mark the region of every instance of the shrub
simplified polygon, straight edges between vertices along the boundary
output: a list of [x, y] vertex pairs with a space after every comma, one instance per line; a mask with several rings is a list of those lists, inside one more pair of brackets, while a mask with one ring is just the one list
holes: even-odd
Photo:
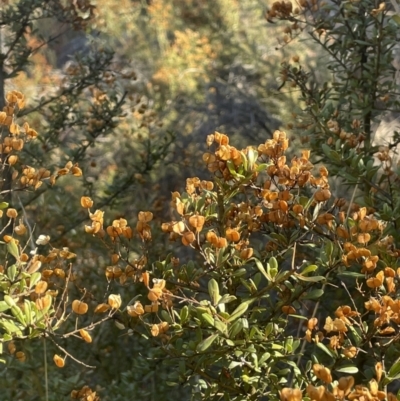
[[[122, 218], [97, 233], [114, 254], [114, 265], [106, 270], [107, 278], [124, 282], [131, 279], [142, 281], [146, 295], [134, 297], [125, 307], [125, 327], [150, 339], [155, 337], [174, 367], [169, 378], [170, 385], [190, 385], [195, 399], [279, 399], [301, 399], [303, 393], [316, 400], [368, 396], [380, 399], [395, 396], [387, 392], [387, 385], [397, 378], [399, 350], [396, 344], [398, 318], [396, 294], [399, 271], [396, 264], [398, 253], [393, 237], [387, 234], [389, 224], [376, 217], [372, 209], [332, 196], [328, 181], [328, 170], [322, 166], [316, 169], [310, 161], [310, 151], [303, 151], [289, 162], [285, 155], [289, 142], [284, 132], [276, 131], [272, 138], [255, 148], [250, 146], [241, 151], [230, 145], [228, 136], [217, 132], [206, 139], [211, 149], [202, 156], [213, 179], [206, 181], [195, 177], [186, 179], [186, 193], [172, 193], [171, 205], [175, 211], [174, 219], [161, 227], [175, 244], [173, 253], [159, 261], [147, 261], [145, 249], [151, 246], [151, 212], [140, 212], [133, 231]], [[134, 261], [129, 259], [129, 243], [133, 234], [139, 236], [143, 242], [143, 255]], [[86, 229], [90, 234], [93, 226]]]
[[296, 6], [289, 2], [275, 2], [266, 15], [268, 21], [288, 21], [282, 43], [290, 43], [302, 29], [327, 53], [327, 68], [332, 72], [332, 80], [319, 84], [311, 80], [312, 74], [302, 68], [298, 54], [282, 65], [281, 82], [301, 91], [303, 109], [297, 110], [289, 127], [300, 133], [304, 144], [310, 147], [287, 159], [288, 139], [284, 132], [278, 130], [265, 143], [240, 150], [230, 145], [228, 136], [216, 132], [207, 138], [208, 151], [202, 156], [210, 175], [209, 181], [194, 177], [187, 178], [185, 192], [172, 194], [171, 206], [176, 215], [161, 226], [174, 244], [171, 254], [150, 261], [146, 250], [151, 248], [151, 212], [140, 212], [134, 233], [143, 241], [143, 255], [134, 261], [129, 257], [130, 241], [117, 220], [99, 235], [118, 259], [112, 269], [118, 270], [120, 262], [126, 266], [121, 276], [126, 283], [127, 271], [138, 281], [142, 281], [144, 294], [135, 296], [126, 306], [124, 325], [132, 333], [138, 333], [153, 343], [156, 339], [172, 367], [168, 384], [190, 386], [194, 399], [221, 400], [274, 400], [393, 399], [399, 373], [398, 320], [399, 307], [397, 297], [400, 272], [398, 262], [398, 168], [395, 155], [398, 133], [385, 137], [389, 141], [380, 146], [374, 141], [376, 122], [398, 111], [393, 51], [398, 30], [398, 17], [387, 4], [362, 0], [357, 2], [300, 2]]

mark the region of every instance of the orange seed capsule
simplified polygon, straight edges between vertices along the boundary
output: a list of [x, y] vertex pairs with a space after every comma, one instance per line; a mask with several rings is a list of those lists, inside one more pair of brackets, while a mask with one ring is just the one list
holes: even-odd
[[109, 310], [110, 309], [110, 305], [103, 303], [101, 304], [99, 304], [95, 309], [94, 313], [103, 313]]
[[74, 300], [72, 303], [72, 310], [77, 314], [83, 314], [87, 313], [88, 309], [88, 304], [79, 300]]
[[56, 354], [55, 354], [53, 358], [53, 360], [57, 367], [62, 368], [65, 366], [65, 359]]
[[253, 248], [247, 248], [240, 251], [240, 257], [245, 260], [247, 260], [251, 258], [253, 254]]
[[142, 275], [143, 282], [146, 287], [149, 287], [149, 282], [150, 276], [148, 272], [143, 272]]
[[84, 340], [85, 342], [90, 343], [92, 342], [92, 338], [89, 333], [85, 330], [84, 329], [80, 329], [79, 332], [81, 336]]
[[47, 293], [44, 297], [38, 298], [36, 299], [35, 304], [38, 310], [41, 311], [49, 308], [51, 304], [52, 299], [50, 295], [48, 294]]
[[9, 165], [15, 165], [18, 160], [18, 156], [16, 155], [11, 155], [7, 158], [9, 159], [7, 160]]
[[148, 294], [148, 299], [153, 302], [158, 300], [161, 296], [162, 294], [162, 290], [159, 288], [154, 288], [150, 290]]
[[17, 351], [15, 355], [18, 361], [23, 362], [27, 361], [26, 360], [26, 354], [24, 352], [20, 351]]
[[81, 198], [81, 206], [88, 209], [92, 207], [93, 205], [93, 200], [89, 197], [84, 196], [82, 197]]
[[16, 347], [14, 341], [10, 341], [8, 344], [8, 351], [11, 353], [9, 354], [14, 354], [16, 350]]
[[40, 281], [36, 284], [35, 289], [35, 293], [38, 294], [43, 294], [47, 289], [48, 285], [46, 281]]
[[118, 310], [120, 307], [122, 303], [122, 300], [120, 295], [118, 294], [110, 294], [108, 298], [108, 303], [111, 307], [113, 309]]
[[118, 262], [120, 257], [119, 256], [119, 255], [114, 253], [113, 255], [112, 253], [111, 259], [111, 263], [114, 265]]

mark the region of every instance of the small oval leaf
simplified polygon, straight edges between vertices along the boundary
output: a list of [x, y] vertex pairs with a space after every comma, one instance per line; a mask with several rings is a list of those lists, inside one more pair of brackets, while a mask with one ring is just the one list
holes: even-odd
[[216, 339], [218, 336], [218, 334], [213, 334], [202, 341], [198, 344], [196, 348], [197, 352], [203, 352], [207, 350], [212, 344]]

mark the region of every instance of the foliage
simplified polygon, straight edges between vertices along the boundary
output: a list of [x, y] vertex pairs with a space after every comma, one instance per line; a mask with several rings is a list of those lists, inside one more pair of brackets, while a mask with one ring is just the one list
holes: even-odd
[[[126, 307], [125, 326], [146, 336], [160, 338], [160, 345], [179, 369], [172, 372], [169, 378], [171, 385], [190, 384], [194, 399], [252, 399], [285, 397], [292, 387], [307, 387], [307, 394], [313, 399], [322, 399], [357, 395], [364, 380], [370, 381], [371, 396], [378, 396], [378, 383], [383, 384], [378, 397], [385, 396], [386, 385], [397, 378], [388, 368], [399, 358], [396, 342], [397, 306], [396, 302], [397, 252], [392, 237], [386, 235], [387, 226], [369, 211], [340, 199], [332, 200], [326, 168], [320, 167], [316, 176], [307, 150], [287, 164], [284, 154], [289, 145], [285, 133], [277, 131], [271, 139], [255, 148], [249, 147], [241, 151], [230, 145], [228, 137], [219, 133], [209, 136], [208, 144], [217, 148], [204, 154], [203, 159], [213, 176], [211, 181], [202, 181], [196, 177], [187, 179], [185, 194], [173, 193], [171, 203], [176, 212], [176, 219], [162, 225], [171, 238], [194, 252], [181, 252], [182, 258], [170, 255], [161, 261], [153, 261], [151, 273], [144, 270], [140, 263], [130, 264], [123, 273], [117, 263], [128, 264], [130, 230], [125, 220], [116, 220], [106, 230], [109, 247], [119, 253], [112, 270], [121, 279], [128, 268], [136, 279], [141, 278], [148, 292], [146, 303], [135, 297]], [[151, 238], [149, 223], [152, 218], [151, 212], [140, 212], [136, 228], [146, 247]], [[330, 310], [324, 311], [319, 308], [331, 285], [341, 290], [342, 300], [330, 304]], [[301, 392], [296, 392], [296, 399], [301, 399]], [[363, 373], [363, 378], [356, 376], [357, 372]], [[379, 344], [378, 350], [371, 344]]]
[[[90, 378], [90, 373], [99, 360], [106, 361], [112, 354], [104, 349], [112, 349], [115, 335], [110, 329], [99, 340], [92, 333], [101, 323], [114, 317], [119, 297], [113, 294], [103, 276], [100, 280], [95, 265], [103, 253], [77, 231], [85, 218], [79, 207], [79, 197], [88, 192], [103, 208], [121, 200], [121, 195], [144, 182], [146, 177], [166, 155], [174, 135], [159, 132], [160, 120], [136, 90], [127, 88], [137, 80], [133, 69], [123, 68], [106, 44], [84, 34], [94, 19], [94, 6], [88, 1], [1, 1], [0, 19], [0, 91], [1, 153], [1, 191], [3, 218], [1, 252], [1, 334], [2, 358], [7, 364], [0, 376], [5, 399], [58, 399], [68, 396], [73, 388], [80, 389], [84, 384], [97, 385]], [[83, 48], [58, 69], [57, 46], [65, 37], [80, 39]], [[102, 300], [103, 308], [108, 308], [106, 315], [99, 316], [94, 310], [98, 299]], [[107, 363], [98, 378], [105, 377], [115, 365]], [[77, 397], [95, 397], [95, 392], [86, 388]], [[25, 96], [15, 88], [24, 87], [29, 96]], [[77, 370], [75, 363], [84, 365], [85, 369]], [[120, 147], [114, 146], [117, 137]], [[95, 181], [102, 182], [94, 188]]]
[[[177, 133], [177, 140], [173, 143], [175, 168], [164, 180], [173, 184], [168, 188], [163, 185], [165, 192], [180, 187], [177, 178], [181, 163], [192, 169], [190, 174], [198, 175], [202, 168], [197, 162], [201, 156], [199, 149], [205, 136], [216, 129], [222, 132], [230, 132], [232, 137], [241, 145], [248, 140], [257, 141], [272, 134], [281, 121], [287, 120], [296, 103], [297, 94], [283, 90], [277, 93], [279, 84], [276, 80], [283, 57], [288, 57], [293, 52], [283, 47], [277, 47], [276, 36], [280, 34], [281, 28], [272, 29], [262, 17], [266, 4], [257, 0], [234, 1], [218, 0], [211, 3], [206, 1], [193, 1], [157, 0], [149, 2], [139, 1], [124, 1], [122, 6], [127, 12], [122, 15], [119, 11], [121, 2], [100, 0], [98, 10], [100, 17], [99, 23], [108, 40], [114, 43], [118, 54], [126, 59], [127, 64], [134, 63], [150, 97], [154, 102], [154, 107], [163, 117], [163, 125]], [[318, 63], [318, 59], [307, 56], [312, 54], [308, 44], [298, 43], [296, 50], [310, 66]]]
[[[374, 144], [374, 123], [385, 112], [397, 112], [398, 104], [392, 61], [398, 26], [397, 16], [384, 4], [361, 0], [357, 2], [301, 2], [297, 8], [288, 2], [275, 2], [266, 15], [269, 21], [287, 20], [290, 24], [281, 42], [288, 43], [302, 28], [331, 56], [327, 61], [333, 80], [317, 85], [295, 57], [283, 65], [282, 82], [301, 91], [304, 108], [294, 116], [297, 120], [293, 127], [302, 131], [304, 142], [312, 148], [287, 160], [288, 137], [279, 130], [263, 143], [240, 150], [231, 145], [227, 136], [217, 132], [207, 138], [208, 151], [202, 157], [210, 176], [209, 180], [192, 177], [187, 179], [185, 191], [172, 193], [173, 219], [161, 226], [174, 244], [172, 253], [153, 261], [147, 250], [151, 248], [151, 212], [140, 212], [134, 231], [143, 242], [142, 255], [130, 261], [130, 230], [127, 219], [118, 219], [97, 234], [115, 256], [113, 266], [107, 269], [108, 277], [125, 283], [131, 278], [142, 283], [148, 299], [137, 295], [125, 305], [122, 322], [129, 332], [152, 340], [159, 339], [159, 346], [169, 358], [165, 361], [175, 367], [167, 379], [170, 386], [190, 386], [192, 399], [225, 400], [299, 400], [303, 398], [314, 400], [355, 399], [394, 400], [399, 366], [397, 291], [399, 280], [397, 214], [398, 170], [395, 166], [396, 133], [385, 148]], [[331, 186], [329, 182], [349, 187], [347, 193]], [[94, 223], [85, 230], [92, 233]]]
[[[163, 55], [149, 70], [148, 92], [161, 102], [152, 109], [152, 101], [137, 93], [136, 73], [123, 68], [126, 54], [116, 56], [95, 40], [91, 49], [54, 75], [48, 86], [58, 83], [57, 90], [48, 92], [23, 114], [24, 96], [16, 90], [9, 92], [0, 119], [2, 126], [2, 162], [4, 210], [2, 288], [0, 324], [8, 367], [20, 361], [49, 377], [45, 387], [54, 399], [70, 394], [74, 399], [127, 399], [133, 395], [153, 398], [166, 393], [165, 384], [171, 387], [171, 394], [198, 400], [395, 400], [399, 373], [399, 321], [398, 170], [396, 163], [397, 132], [381, 147], [374, 135], [379, 120], [397, 113], [398, 103], [393, 51], [398, 30], [398, 17], [387, 4], [364, 0], [353, 2], [274, 2], [265, 15], [267, 21], [284, 26], [280, 43], [285, 46], [307, 34], [327, 55], [326, 60], [332, 79], [309, 69], [297, 54], [282, 63], [281, 87], [299, 90], [301, 103], [288, 125], [309, 148], [289, 154], [289, 139], [284, 131], [271, 131], [271, 137], [254, 146], [247, 137], [243, 149], [232, 146], [229, 136], [216, 132], [206, 137], [207, 150], [200, 155], [206, 171], [187, 177], [185, 190], [172, 192], [170, 218], [160, 224], [163, 201], [151, 179], [164, 177], [164, 170], [149, 178], [148, 174], [164, 158], [172, 139], [157, 140], [161, 123], [156, 112], [167, 111], [167, 123], [177, 123], [179, 97], [195, 102], [207, 101], [199, 88], [210, 87], [225, 73], [233, 73], [236, 58], [250, 59], [256, 52], [242, 52], [238, 22], [243, 15], [252, 15], [250, 2], [226, 3], [159, 1], [150, 2], [125, 2], [142, 16], [138, 23]], [[28, 55], [50, 63], [51, 52], [38, 52], [53, 41], [40, 35], [36, 18], [88, 27], [88, 20], [106, 28], [105, 16], [88, 3], [34, 2], [23, 20], [23, 1], [6, 6], [2, 22], [14, 21], [7, 29], [2, 73], [8, 79], [25, 69]], [[43, 338], [43, 345], [57, 348], [52, 371], [40, 358], [34, 338]], [[23, 384], [7, 393], [14, 399], [32, 398], [35, 386]], [[92, 362], [101, 367], [96, 377], [76, 370], [68, 359], [92, 369]], [[18, 126], [15, 113], [32, 119]], [[79, 187], [68, 176], [84, 177]], [[71, 259], [77, 257], [80, 269], [72, 269]], [[264, 94], [255, 78], [256, 97]], [[176, 101], [173, 113], [163, 104]], [[231, 27], [218, 43], [219, 31]], [[113, 318], [115, 327], [99, 324]], [[120, 21], [132, 25], [127, 12]], [[248, 43], [258, 44], [254, 31]], [[30, 127], [40, 123], [40, 135]], [[29, 75], [19, 74], [17, 80], [27, 80]], [[73, 339], [92, 347], [78, 347]], [[140, 187], [133, 198], [128, 190]], [[182, 120], [180, 127], [194, 127]], [[69, 185], [60, 191], [62, 179]], [[64, 377], [54, 370], [63, 367]], [[80, 232], [75, 229], [88, 220]], [[110, 205], [121, 211], [105, 209]], [[35, 47], [25, 46], [28, 39]]]

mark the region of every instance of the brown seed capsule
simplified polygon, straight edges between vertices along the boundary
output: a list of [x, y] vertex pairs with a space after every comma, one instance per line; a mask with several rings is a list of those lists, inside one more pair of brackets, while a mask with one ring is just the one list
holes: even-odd
[[92, 207], [93, 205], [93, 200], [89, 197], [83, 196], [85, 197], [81, 197], [81, 206], [88, 209]]
[[26, 360], [26, 354], [24, 352], [20, 351], [17, 351], [15, 355], [18, 361], [23, 362], [27, 361]]
[[284, 305], [283, 307], [282, 305], [282, 309], [281, 307], [283, 313], [288, 314], [294, 314], [296, 311], [294, 307], [290, 305]]
[[90, 343], [92, 342], [92, 338], [89, 333], [85, 330], [84, 329], [80, 329], [79, 332], [81, 336], [84, 340], [85, 342]]
[[240, 240], [240, 234], [236, 229], [232, 229], [228, 228], [226, 231], [226, 237], [228, 241], [237, 242]]
[[46, 296], [36, 299], [35, 304], [38, 310], [41, 311], [49, 308], [51, 304], [52, 300], [51, 296], [48, 294], [44, 295]]
[[145, 311], [142, 304], [138, 301], [134, 303], [136, 304], [130, 305], [127, 308], [127, 312], [130, 316], [135, 317], [137, 317], [145, 313]]
[[119, 256], [119, 255], [114, 253], [113, 255], [112, 253], [111, 260], [111, 264], [113, 265], [117, 264], [117, 261], [118, 263], [120, 257]]
[[16, 245], [19, 245], [19, 240], [16, 239], [10, 236], [6, 235], [3, 238], [6, 243], [13, 242], [15, 242]]
[[15, 165], [18, 160], [18, 156], [16, 155], [10, 155], [7, 160], [9, 165]]
[[159, 330], [160, 333], [164, 333], [168, 331], [169, 327], [169, 326], [168, 322], [164, 322], [166, 321], [162, 322], [158, 324]]
[[16, 226], [14, 230], [17, 235], [23, 235], [25, 234], [27, 230], [25, 226], [26, 225], [21, 224], [17, 226]]
[[99, 304], [95, 309], [94, 313], [103, 313], [109, 310], [110, 309], [110, 305], [103, 303], [101, 304]]
[[158, 300], [161, 296], [162, 294], [162, 290], [159, 288], [154, 288], [150, 290], [148, 294], [148, 299], [153, 302]]
[[11, 353], [9, 354], [14, 354], [16, 350], [16, 347], [14, 341], [10, 341], [8, 344], [8, 351]]
[[143, 284], [147, 287], [149, 287], [149, 281], [150, 277], [148, 272], [143, 272], [142, 274]]
[[240, 257], [245, 260], [247, 260], [251, 258], [253, 254], [253, 248], [247, 248], [240, 251]]
[[159, 327], [158, 325], [154, 324], [153, 326], [152, 324], [151, 331], [152, 336], [156, 337], [158, 336], [160, 332]]
[[116, 294], [110, 294], [108, 298], [108, 304], [110, 305], [112, 309], [119, 309], [122, 303], [121, 296]]
[[65, 366], [65, 359], [56, 354], [55, 354], [53, 358], [53, 360], [57, 367], [62, 368]]
[[35, 289], [35, 293], [38, 294], [43, 294], [47, 289], [48, 285], [46, 281], [40, 281], [36, 284]]
[[72, 310], [77, 314], [83, 314], [87, 313], [88, 309], [88, 304], [79, 300], [74, 300], [72, 303]]

